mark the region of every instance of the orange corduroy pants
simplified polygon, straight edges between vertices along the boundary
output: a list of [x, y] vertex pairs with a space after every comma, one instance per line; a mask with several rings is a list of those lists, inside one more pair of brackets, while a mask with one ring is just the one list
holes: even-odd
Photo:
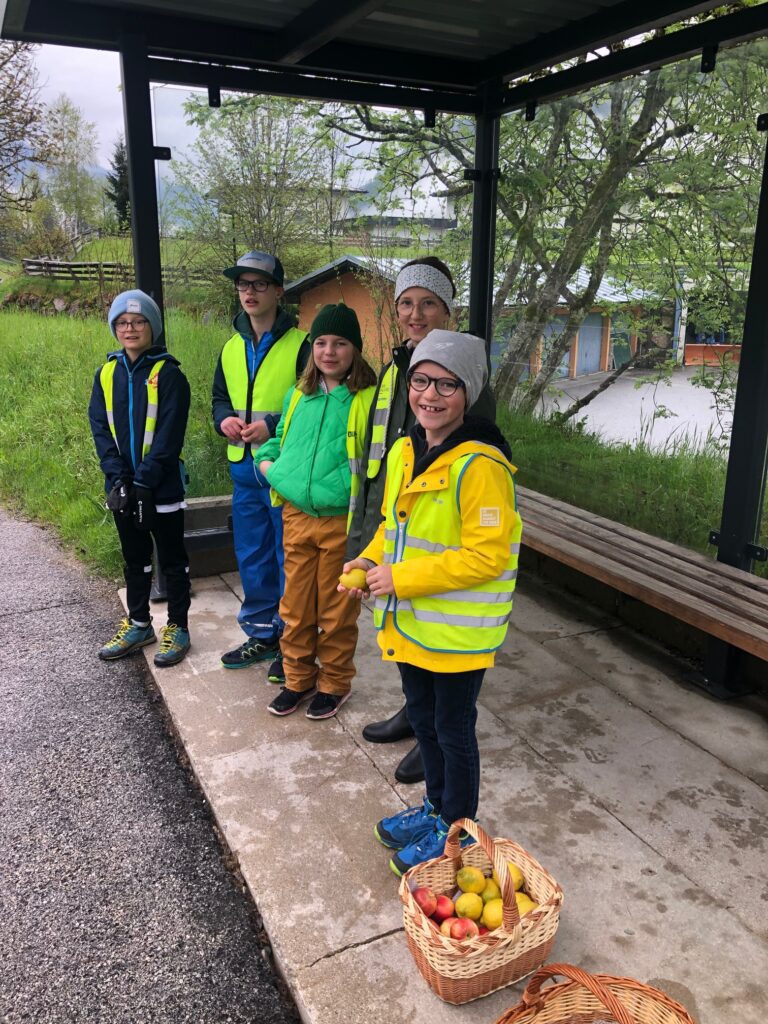
[[360, 603], [337, 591], [338, 579], [345, 561], [346, 531], [347, 516], [314, 517], [287, 503], [283, 507], [283, 534], [285, 585], [279, 612], [285, 624], [281, 645], [287, 689], [302, 692], [316, 686], [319, 691], [335, 695], [343, 695], [349, 692], [355, 671], [353, 659], [358, 637], [357, 619], [360, 612]]

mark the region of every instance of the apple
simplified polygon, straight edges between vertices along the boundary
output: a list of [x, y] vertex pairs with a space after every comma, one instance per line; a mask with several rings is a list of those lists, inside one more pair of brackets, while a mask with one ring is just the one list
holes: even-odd
[[479, 928], [475, 921], [469, 918], [458, 918], [453, 922], [450, 932], [450, 937], [455, 940], [462, 940], [478, 936], [479, 934]]
[[427, 917], [431, 917], [435, 911], [437, 903], [437, 899], [432, 890], [427, 887], [421, 887], [414, 890], [412, 894], [414, 900]]
[[442, 934], [448, 937], [451, 937], [451, 929], [454, 923], [458, 922], [458, 919], [454, 917], [449, 917], [442, 922], [440, 926], [440, 930]]
[[483, 935], [488, 934], [489, 930], [485, 925], [479, 925], [478, 927], [479, 935]]
[[432, 916], [437, 922], [442, 922], [446, 919], [454, 916], [455, 908], [453, 901], [447, 895], [440, 895], [436, 897], [436, 906]]

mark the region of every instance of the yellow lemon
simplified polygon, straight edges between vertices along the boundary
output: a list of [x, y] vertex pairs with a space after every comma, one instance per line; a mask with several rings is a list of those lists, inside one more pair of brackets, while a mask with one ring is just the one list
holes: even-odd
[[[515, 890], [518, 891], [522, 889], [525, 883], [525, 880], [523, 875], [519, 868], [512, 862], [507, 861], [507, 865], [508, 871]], [[493, 879], [500, 888], [501, 883], [495, 871], [493, 873]]]
[[501, 898], [496, 898], [488, 901], [483, 908], [482, 917], [482, 923], [490, 930], [496, 929], [502, 924], [503, 916], [503, 902]]
[[488, 879], [484, 888], [480, 895], [484, 903], [494, 899], [500, 898], [501, 894], [499, 886], [492, 879]]
[[485, 887], [487, 880], [479, 868], [472, 866], [464, 866], [457, 872], [456, 881], [458, 886], [464, 893], [473, 893], [478, 894], [482, 892]]
[[475, 921], [479, 920], [483, 913], [483, 902], [478, 894], [471, 892], [465, 892], [456, 900], [455, 907], [455, 912], [457, 917], [465, 917]]
[[358, 589], [367, 590], [367, 574], [365, 570], [359, 568], [355, 568], [348, 573], [343, 574], [338, 578], [341, 585], [347, 589]]
[[538, 909], [538, 906], [527, 894], [520, 892], [516, 892], [515, 895], [519, 915], [522, 917], [534, 910]]

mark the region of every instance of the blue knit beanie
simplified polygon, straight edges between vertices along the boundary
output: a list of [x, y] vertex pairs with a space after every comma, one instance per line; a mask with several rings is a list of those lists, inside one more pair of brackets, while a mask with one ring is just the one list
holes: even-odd
[[153, 344], [157, 343], [162, 331], [162, 317], [159, 307], [152, 297], [140, 290], [135, 289], [120, 293], [112, 302], [108, 315], [108, 321], [111, 332], [117, 338], [114, 321], [123, 314], [135, 314], [143, 316], [149, 321], [152, 332]]

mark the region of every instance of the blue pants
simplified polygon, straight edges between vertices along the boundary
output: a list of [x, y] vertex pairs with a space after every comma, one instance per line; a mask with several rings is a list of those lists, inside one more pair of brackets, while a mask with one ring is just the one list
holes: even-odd
[[283, 561], [282, 507], [274, 508], [270, 502], [270, 489], [264, 478], [256, 474], [253, 459], [248, 455], [241, 463], [229, 463], [233, 483], [232, 516], [235, 553], [244, 594], [244, 598], [238, 618], [239, 625], [249, 637], [272, 642], [282, 633], [282, 622], [277, 611], [284, 586]]
[[418, 741], [425, 772], [426, 796], [448, 824], [462, 817], [475, 818], [478, 804], [480, 773], [479, 751], [476, 737], [477, 701], [486, 669], [452, 673], [435, 672], [404, 663], [398, 663], [406, 705], [406, 714]]

